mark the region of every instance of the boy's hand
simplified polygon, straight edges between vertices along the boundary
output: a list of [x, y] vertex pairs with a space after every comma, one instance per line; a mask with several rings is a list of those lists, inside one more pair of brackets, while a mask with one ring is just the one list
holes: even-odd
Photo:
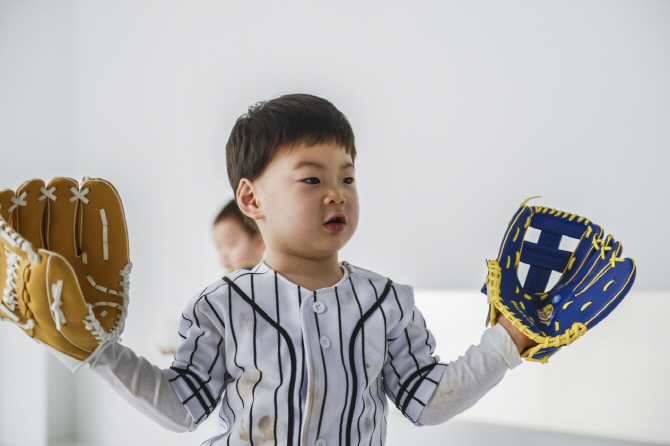
[[501, 314], [498, 314], [497, 320], [506, 330], [509, 334], [518, 350], [519, 354], [532, 347], [538, 344], [529, 338], [511, 324], [512, 323]]

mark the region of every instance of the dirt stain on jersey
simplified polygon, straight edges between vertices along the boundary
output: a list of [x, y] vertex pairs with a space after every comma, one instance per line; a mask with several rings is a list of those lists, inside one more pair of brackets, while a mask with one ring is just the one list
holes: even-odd
[[364, 425], [367, 432], [372, 432], [372, 431], [374, 427], [374, 421], [373, 416], [371, 413], [368, 417], [367, 415], [364, 421]]
[[249, 433], [245, 430], [244, 423], [245, 425], [244, 419], [241, 419], [240, 422], [239, 436], [242, 441], [248, 442], [250, 439]]
[[238, 388], [243, 400], [247, 401], [251, 396], [254, 387], [260, 378], [260, 370], [248, 370], [238, 379]]
[[253, 439], [254, 445], [267, 444], [274, 444], [274, 417], [267, 415], [260, 418], [257, 425], [259, 430], [253, 432]]
[[249, 319], [246, 313], [241, 313], [238, 318], [239, 324], [239, 329], [247, 333], [252, 333], [253, 331], [253, 327], [252, 323], [250, 323]]

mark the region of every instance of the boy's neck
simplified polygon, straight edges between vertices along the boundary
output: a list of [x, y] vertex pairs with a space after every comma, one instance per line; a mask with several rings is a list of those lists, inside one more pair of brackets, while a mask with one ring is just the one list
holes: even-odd
[[265, 264], [293, 283], [308, 290], [313, 291], [333, 286], [339, 282], [344, 275], [338, 261], [337, 253], [333, 256], [323, 259], [310, 259], [294, 256], [284, 253], [274, 253], [268, 249], [264, 260]]

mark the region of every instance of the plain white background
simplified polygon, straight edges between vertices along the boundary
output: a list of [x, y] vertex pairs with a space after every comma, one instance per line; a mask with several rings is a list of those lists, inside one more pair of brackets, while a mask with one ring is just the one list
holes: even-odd
[[[662, 1], [401, 1], [279, 2], [167, 1], [0, 1], [0, 187], [14, 188], [29, 177], [98, 176], [114, 182], [125, 202], [133, 265], [130, 312], [123, 341], [153, 361], [167, 366], [155, 347], [155, 333], [167, 320], [176, 318], [189, 298], [220, 275], [210, 233], [211, 220], [232, 194], [225, 170], [224, 146], [234, 121], [252, 103], [288, 92], [306, 92], [329, 98], [349, 117], [357, 137], [357, 179], [361, 201], [361, 221], [357, 233], [340, 257], [418, 288], [478, 290], [486, 274], [484, 260], [495, 256], [507, 221], [525, 197], [543, 195], [534, 202], [587, 216], [625, 243], [625, 253], [636, 258], [639, 272], [634, 290], [669, 290], [664, 258], [668, 240], [667, 171], [670, 161], [670, 4]], [[32, 407], [42, 426], [48, 423], [49, 398], [15, 398], [17, 381], [32, 387], [30, 395], [71, 391], [82, 403], [62, 412], [74, 421], [51, 426], [65, 436], [77, 431], [77, 410], [90, 417], [89, 395], [77, 388], [87, 379], [44, 381], [54, 367], [11, 327], [2, 327], [1, 354], [39, 361], [37, 367], [1, 365], [0, 410], [4, 414]], [[18, 423], [15, 417], [0, 417], [3, 427]], [[481, 319], [487, 311], [481, 297]]]

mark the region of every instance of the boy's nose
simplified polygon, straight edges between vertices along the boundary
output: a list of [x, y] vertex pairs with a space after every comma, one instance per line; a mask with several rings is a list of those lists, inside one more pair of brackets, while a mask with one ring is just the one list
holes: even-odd
[[332, 187], [329, 191], [326, 197], [326, 204], [330, 204], [333, 203], [338, 204], [342, 204], [346, 203], [346, 198], [340, 189], [336, 187]]

